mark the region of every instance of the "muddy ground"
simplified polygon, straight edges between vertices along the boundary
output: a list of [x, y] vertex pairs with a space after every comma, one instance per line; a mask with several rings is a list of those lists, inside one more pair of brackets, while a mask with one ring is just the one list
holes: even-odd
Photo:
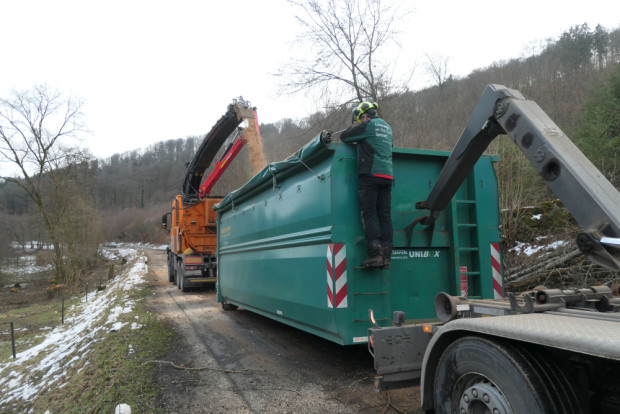
[[161, 388], [161, 404], [167, 413], [338, 413], [419, 413], [419, 386], [390, 392], [389, 399], [392, 405], [388, 406], [388, 394], [375, 392], [372, 385], [373, 361], [365, 346], [344, 347], [240, 308], [235, 311], [224, 311], [216, 300], [215, 291], [211, 289], [183, 293], [167, 280], [166, 254], [160, 250], [146, 250], [149, 261], [149, 279], [156, 293], [148, 300], [149, 307], [173, 326], [176, 336], [169, 354], [157, 364]]

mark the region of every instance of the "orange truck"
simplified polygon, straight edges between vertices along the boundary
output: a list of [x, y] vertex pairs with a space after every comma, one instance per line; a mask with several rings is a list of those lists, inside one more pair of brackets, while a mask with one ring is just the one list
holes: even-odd
[[[217, 261], [216, 256], [217, 242], [216, 213], [213, 208], [222, 198], [210, 196], [211, 189], [235, 157], [247, 142], [260, 143], [260, 137], [255, 109], [241, 97], [233, 100], [226, 113], [222, 116], [205, 137], [194, 157], [187, 167], [181, 193], [174, 198], [171, 211], [162, 216], [162, 228], [170, 232], [170, 242], [167, 249], [168, 263], [168, 279], [184, 292], [191, 287], [199, 287], [217, 281]], [[225, 148], [224, 154], [216, 164], [212, 173], [203, 181], [203, 176], [222, 146]]]

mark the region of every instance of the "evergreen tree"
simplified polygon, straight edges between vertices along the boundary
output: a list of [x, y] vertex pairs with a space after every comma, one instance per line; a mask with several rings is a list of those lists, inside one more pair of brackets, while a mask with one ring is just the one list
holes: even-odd
[[574, 135], [577, 144], [582, 150], [608, 178], [616, 185], [620, 184], [618, 157], [620, 150], [620, 67], [618, 67], [607, 80], [595, 89], [594, 97], [584, 103], [581, 125]]

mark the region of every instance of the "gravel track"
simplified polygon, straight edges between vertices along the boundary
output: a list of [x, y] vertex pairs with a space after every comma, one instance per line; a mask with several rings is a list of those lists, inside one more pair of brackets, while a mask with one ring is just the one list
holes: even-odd
[[223, 311], [212, 288], [183, 293], [167, 280], [166, 254], [160, 250], [146, 250], [149, 261], [149, 280], [155, 292], [148, 302], [149, 307], [172, 325], [176, 335], [169, 354], [156, 364], [161, 385], [160, 400], [164, 411], [171, 413], [372, 413], [419, 413], [419, 387], [390, 392], [392, 407], [387, 407], [388, 393], [376, 393], [372, 387], [373, 361], [365, 346], [343, 347], [243, 309]]

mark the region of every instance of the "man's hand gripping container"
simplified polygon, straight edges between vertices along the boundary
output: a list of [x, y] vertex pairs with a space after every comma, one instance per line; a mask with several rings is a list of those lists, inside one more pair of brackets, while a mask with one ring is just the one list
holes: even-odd
[[343, 345], [367, 342], [367, 330], [371, 326], [368, 309], [373, 309], [376, 322], [382, 326], [392, 325], [393, 311], [405, 311], [408, 324], [435, 320], [433, 301], [438, 292], [473, 298], [502, 297], [499, 220], [497, 185], [493, 164], [496, 158], [483, 155], [433, 228], [411, 224], [428, 212], [415, 209], [416, 201], [425, 200], [450, 153], [446, 152], [393, 148], [394, 184], [392, 195], [392, 215], [394, 231], [394, 246], [390, 269], [359, 269], [366, 256], [366, 243], [361, 223], [358, 195], [355, 146], [334, 142], [323, 143], [320, 134], [285, 161], [270, 164], [242, 187], [226, 196], [215, 208], [218, 214], [218, 263], [217, 298], [224, 304], [239, 306]]

